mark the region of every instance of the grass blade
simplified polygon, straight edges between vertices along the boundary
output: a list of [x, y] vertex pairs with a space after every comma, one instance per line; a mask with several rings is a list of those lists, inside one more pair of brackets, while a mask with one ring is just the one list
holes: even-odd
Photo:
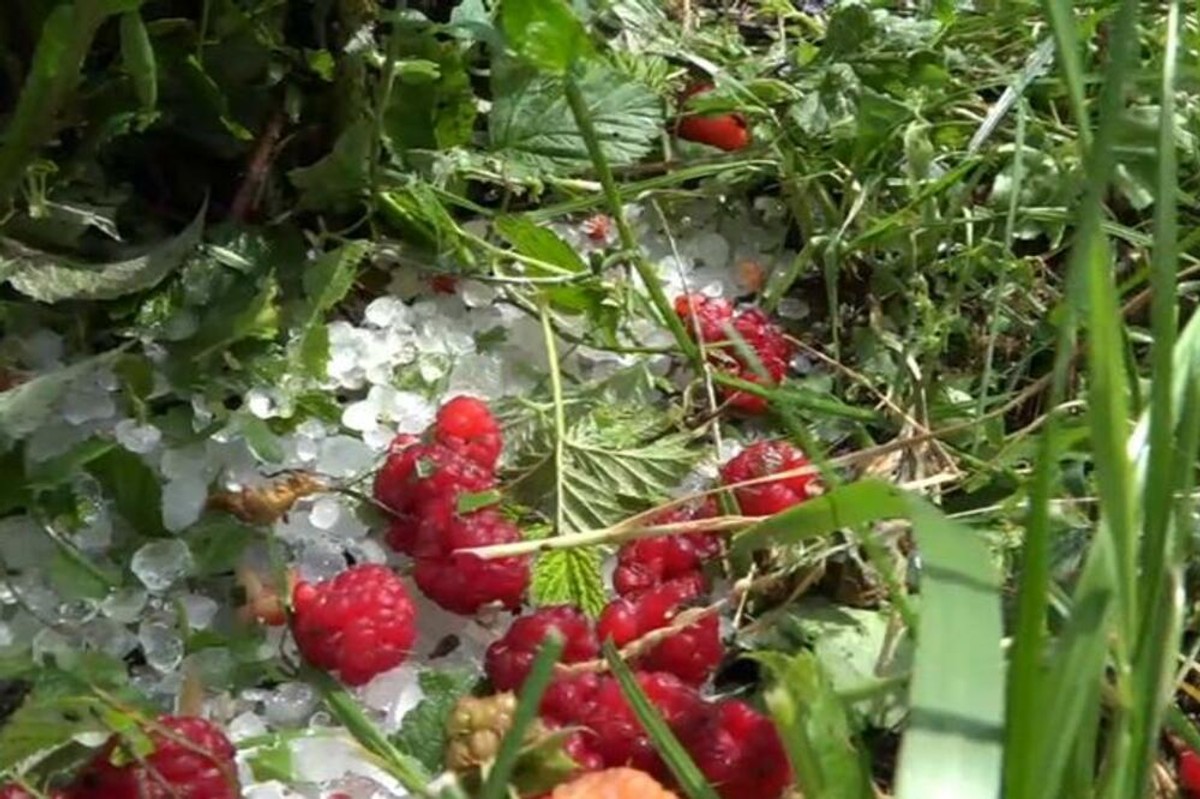
[[657, 750], [675, 777], [684, 794], [692, 799], [720, 799], [705, 777], [668, 727], [665, 721], [645, 695], [629, 667], [624, 662], [612, 642], [608, 639], [603, 648], [605, 657], [625, 696], [643, 727], [650, 736]]
[[908, 497], [909, 511], [922, 560], [920, 618], [910, 692], [911, 717], [901, 745], [896, 781], [897, 799], [989, 799], [1000, 796], [1003, 755], [1004, 692], [1005, 676], [1001, 649], [1002, 627], [999, 578], [983, 540], [972, 529], [946, 518], [940, 511], [917, 497]]
[[553, 630], [547, 636], [535, 659], [521, 692], [510, 730], [505, 736], [479, 795], [479, 799], [503, 799], [508, 795], [510, 778], [516, 765], [530, 725], [535, 720], [541, 700], [553, 676], [554, 665], [561, 655], [564, 645], [562, 637]]

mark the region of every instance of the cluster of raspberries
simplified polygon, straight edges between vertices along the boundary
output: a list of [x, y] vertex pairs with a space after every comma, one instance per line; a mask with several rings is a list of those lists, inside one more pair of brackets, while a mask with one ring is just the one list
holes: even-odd
[[[527, 556], [485, 560], [459, 550], [522, 540], [519, 529], [492, 507], [465, 509], [460, 504], [469, 495], [493, 490], [502, 441], [498, 424], [485, 403], [469, 397], [458, 397], [444, 404], [424, 439], [408, 435], [396, 436], [374, 484], [374, 497], [394, 515], [386, 537], [389, 546], [414, 558], [413, 577], [419, 589], [439, 605], [455, 613], [471, 615], [487, 604], [513, 609], [520, 607], [530, 576]], [[298, 583], [292, 591], [292, 631], [300, 651], [310, 663], [335, 673], [347, 685], [360, 685], [405, 661], [416, 637], [415, 607], [402, 580], [387, 566], [364, 563], [317, 584]]]
[[[147, 732], [153, 749], [147, 754], [132, 757], [115, 734], [84, 767], [69, 786], [47, 793], [53, 799], [236, 799], [242, 795], [235, 765], [235, 747], [216, 726], [204, 719], [185, 716], [161, 717]], [[34, 794], [19, 785], [0, 786], [0, 799], [33, 799]]]
[[[484, 670], [496, 691], [519, 691], [548, 632], [555, 629], [566, 642], [560, 663], [570, 668], [561, 669], [542, 700], [541, 717], [548, 728], [573, 728], [566, 749], [584, 771], [630, 766], [670, 782], [670, 775], [612, 676], [580, 665], [600, 658], [600, 642], [609, 638], [620, 648], [668, 626], [684, 610], [702, 600], [710, 587], [702, 565], [721, 552], [720, 538], [713, 533], [699, 532], [637, 540], [621, 547], [613, 580], [617, 598], [608, 604], [595, 624], [574, 606], [543, 607], [514, 621], [504, 636], [488, 647]], [[725, 799], [777, 799], [791, 782], [789, 763], [772, 721], [742, 702], [733, 700], [707, 701], [700, 692], [724, 656], [717, 617], [710, 613], [641, 649], [633, 663], [640, 685], [702, 771]], [[808, 466], [803, 454], [784, 442], [764, 441], [752, 445], [722, 468], [722, 484], [732, 485]], [[803, 474], [733, 488], [734, 497], [746, 515], [772, 515], [810, 498], [816, 476]], [[719, 514], [716, 501], [708, 500], [673, 507], [654, 521], [661, 524], [711, 518]]]
[[[737, 311], [729, 300], [696, 294], [685, 294], [675, 300], [675, 310], [691, 336], [705, 344], [709, 360], [715, 367], [745, 381], [773, 386], [782, 381], [795, 354], [795, 349], [782, 332], [760, 309], [752, 308]], [[744, 391], [722, 388], [723, 394], [731, 407], [749, 414], [762, 414], [768, 405], [765, 398]], [[731, 330], [753, 351], [754, 359], [750, 359], [734, 345]]]
[[456, 397], [442, 406], [424, 440], [408, 435], [397, 436], [390, 445], [387, 458], [374, 483], [374, 497], [394, 515], [386, 540], [393, 549], [415, 558], [414, 579], [420, 589], [437, 604], [453, 612], [469, 616], [488, 604], [515, 610], [520, 604], [531, 575], [527, 556], [485, 560], [458, 550], [520, 541], [521, 531], [492, 506], [465, 511], [459, 504], [466, 496], [494, 490], [496, 466], [503, 444], [500, 428], [485, 402], [467, 397]]

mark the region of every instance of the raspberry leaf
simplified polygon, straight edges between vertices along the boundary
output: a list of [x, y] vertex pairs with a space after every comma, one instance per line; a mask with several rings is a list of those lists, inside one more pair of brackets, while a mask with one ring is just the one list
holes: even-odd
[[546, 552], [539, 556], [534, 565], [530, 591], [534, 603], [539, 606], [566, 604], [577, 606], [590, 616], [597, 617], [604, 607], [607, 599], [601, 568], [599, 552], [594, 548], [584, 549], [565, 549]]
[[[698, 455], [689, 448], [690, 437], [683, 434], [663, 434], [665, 420], [648, 413], [644, 406], [603, 406], [587, 412], [568, 428], [563, 445], [563, 532], [577, 532], [605, 527], [649, 507], [679, 483], [691, 468]], [[532, 436], [523, 461], [527, 473], [513, 485], [518, 500], [554, 516], [554, 495], [553, 430], [543, 428]]]
[[422, 671], [417, 679], [425, 697], [404, 716], [400, 730], [393, 737], [394, 744], [402, 751], [418, 760], [432, 773], [441, 771], [447, 739], [446, 721], [457, 700], [470, 692], [475, 682], [474, 676], [468, 672], [436, 671]]

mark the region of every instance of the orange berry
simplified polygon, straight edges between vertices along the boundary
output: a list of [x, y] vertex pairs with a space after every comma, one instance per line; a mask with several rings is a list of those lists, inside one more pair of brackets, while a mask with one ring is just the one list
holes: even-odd
[[679, 799], [676, 794], [668, 790], [646, 773], [635, 769], [621, 767], [588, 773], [557, 787], [551, 795], [550, 799]]

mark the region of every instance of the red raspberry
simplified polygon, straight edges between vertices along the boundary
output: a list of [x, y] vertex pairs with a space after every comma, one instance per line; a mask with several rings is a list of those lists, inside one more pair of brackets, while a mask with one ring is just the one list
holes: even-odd
[[115, 735], [85, 768], [71, 790], [73, 799], [235, 799], [241, 795], [235, 763], [235, 748], [215, 725], [201, 718], [168, 716], [159, 719], [156, 728], [148, 730], [154, 750], [139, 761], [126, 756], [122, 761], [133, 760], [123, 765], [114, 765], [112, 760], [121, 741]]
[[473, 397], [459, 396], [450, 400], [439, 409], [434, 428], [437, 442], [463, 455], [486, 469], [494, 469], [502, 448], [502, 437], [499, 426], [486, 403]]
[[485, 658], [485, 670], [496, 691], [516, 691], [520, 689], [543, 642], [551, 630], [557, 630], [564, 639], [564, 648], [560, 661], [565, 664], [576, 663], [594, 659], [599, 656], [599, 646], [591, 621], [577, 608], [566, 604], [541, 608], [526, 616], [516, 619], [504, 635], [489, 646]]
[[672, 635], [656, 645], [638, 660], [638, 667], [648, 670], [671, 673], [686, 683], [699, 686], [706, 682], [720, 663], [725, 651], [720, 636], [719, 621], [716, 615], [708, 615], [697, 622]]
[[387, 567], [376, 564], [365, 564], [350, 568], [333, 578], [314, 585], [302, 582], [297, 585], [293, 593], [292, 631], [301, 653], [313, 665], [338, 673], [342, 681], [349, 685], [362, 685], [379, 673], [390, 670], [405, 660], [416, 638], [415, 607], [402, 581]]
[[421, 503], [433, 496], [446, 497], [488, 490], [495, 484], [492, 472], [443, 444], [419, 444], [409, 435], [401, 435], [392, 441], [386, 461], [376, 477], [374, 491], [375, 499], [398, 515], [419, 514]]
[[583, 709], [593, 704], [600, 685], [600, 675], [593, 671], [565, 676], [555, 676], [543, 697], [540, 708], [540, 713], [543, 718], [553, 723], [568, 724], [579, 719]]
[[1186, 799], [1200, 799], [1200, 754], [1190, 749], [1186, 749], [1179, 754], [1177, 771], [1181, 792]]
[[727, 336], [725, 325], [733, 320], [734, 309], [730, 301], [720, 298], [711, 298], [698, 293], [682, 295], [675, 300], [675, 311], [684, 323], [690, 335], [694, 336], [698, 326], [701, 340], [706, 343], [716, 343], [726, 340]]
[[674, 727], [683, 745], [707, 779], [724, 799], [778, 799], [791, 784], [791, 770], [787, 756], [775, 726], [771, 721], [740, 701], [726, 700], [708, 709], [701, 723]]
[[[19, 785], [11, 784], [0, 787], [0, 799], [35, 799], [35, 796]], [[46, 794], [50, 799], [74, 799], [70, 793], [56, 790]]]
[[[614, 588], [618, 595], [632, 597], [668, 581], [686, 577], [697, 581], [702, 589], [708, 584], [700, 572], [703, 562], [719, 554], [721, 547], [721, 537], [716, 534], [698, 532], [640, 539], [622, 545], [618, 551], [618, 563], [613, 578]], [[670, 508], [655, 518], [652, 524], [661, 525], [711, 518], [717, 516], [717, 504], [713, 498], [707, 497], [702, 502]]]
[[[760, 309], [752, 308], [736, 313], [728, 300], [708, 298], [694, 293], [676, 298], [675, 308], [690, 333], [694, 336], [698, 325], [701, 341], [710, 344], [726, 343], [731, 337], [725, 327], [729, 325], [754, 353], [758, 364], [754, 365], [734, 347], [728, 345], [718, 352], [710, 352], [710, 360], [717, 366], [730, 371], [740, 379], [759, 384], [774, 385], [780, 382], [787, 373], [795, 349], [780, 330]], [[767, 403], [764, 398], [747, 392], [723, 389], [723, 393], [733, 408], [749, 413], [760, 413], [766, 410]], [[762, 375], [757, 366], [762, 366]]]
[[[602, 613], [597, 627], [601, 639], [612, 638], [616, 646], [623, 646], [669, 624], [685, 602], [699, 594], [694, 582], [685, 578], [669, 582], [641, 594], [635, 600], [625, 597], [612, 601]], [[723, 654], [717, 617], [710, 615], [676, 632], [654, 646], [637, 660], [637, 666], [648, 670], [667, 672], [690, 684], [699, 685], [706, 681], [718, 665]]]
[[417, 558], [414, 578], [418, 586], [429, 598], [447, 610], [464, 615], [473, 614], [485, 605], [496, 603], [511, 610], [518, 607], [529, 581], [529, 558], [524, 556], [484, 560], [472, 554], [455, 552], [454, 550], [520, 541], [521, 535], [516, 526], [491, 509], [485, 509], [454, 519], [443, 532], [446, 555]]
[[[749, 516], [770, 516], [810, 499], [819, 483], [817, 474], [813, 473], [787, 477], [734, 489], [734, 493], [742, 513]], [[722, 467], [721, 476], [724, 484], [729, 485], [807, 466], [811, 463], [800, 451], [784, 441], [760, 441], [751, 445]]]
[[[594, 736], [591, 748], [599, 755], [606, 767], [629, 766], [653, 773], [664, 773], [665, 769], [653, 744], [628, 703], [617, 680], [609, 674], [601, 678], [593, 703], [586, 708], [577, 722], [591, 730]], [[697, 691], [668, 674], [642, 672], [637, 675], [639, 685], [672, 729], [685, 728], [700, 723], [705, 706]]]

